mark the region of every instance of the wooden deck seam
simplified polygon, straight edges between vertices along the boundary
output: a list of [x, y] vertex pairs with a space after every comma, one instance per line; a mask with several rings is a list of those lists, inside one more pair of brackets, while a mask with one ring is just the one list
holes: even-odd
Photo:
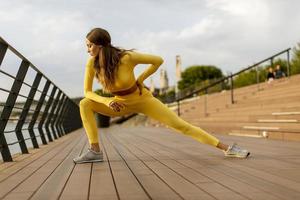
[[77, 143], [74, 144], [74, 147], [69, 150], [69, 153], [66, 154], [66, 155], [61, 161], [54, 169], [46, 178], [41, 184], [32, 194], [29, 198], [30, 200], [38, 191], [45, 183], [56, 171], [66, 159], [66, 157], [67, 159], [69, 155], [80, 142], [86, 138], [84, 136], [80, 136], [77, 142]]
[[[187, 167], [196, 172], [199, 173], [204, 176], [210, 179], [226, 188], [231, 191], [244, 197], [245, 198], [250, 199], [250, 198], [239, 192], [227, 186], [222, 183], [221, 183], [218, 181], [213, 179], [208, 176], [207, 176], [199, 171], [195, 171], [196, 170], [190, 167], [190, 166], [186, 165], [183, 163], [177, 161], [177, 160], [171, 159], [173, 160], [186, 167]], [[190, 155], [183, 152], [181, 153], [183, 153], [189, 158], [195, 159], [195, 157]], [[163, 147], [167, 149], [167, 151], [171, 149], [169, 148], [170, 147]], [[142, 136], [136, 135], [135, 133], [135, 136], [143, 137]], [[174, 148], [171, 150], [175, 150], [175, 151], [178, 149], [174, 149]], [[248, 185], [252, 187], [254, 186], [247, 184]], [[143, 143], [145, 144], [143, 145], [147, 145], [147, 143]], [[147, 142], [148, 142], [150, 141], [146, 139]], [[240, 180], [235, 179], [238, 181]], [[154, 142], [152, 141], [151, 141], [152, 143]], [[163, 163], [162, 163], [162, 164], [166, 165]], [[155, 152], [155, 149], [154, 150]]]
[[[15, 171], [7, 177], [3, 178], [5, 179], [0, 180], [0, 183], [4, 181], [8, 178], [16, 173], [17, 173], [21, 170], [29, 165], [33, 162], [37, 160], [43, 156], [48, 154], [55, 150], [56, 147], [67, 141], [66, 139], [62, 141], [58, 141], [58, 143], [54, 144], [54, 147], [53, 145], [51, 149], [50, 147], [50, 151], [47, 151], [44, 155], [43, 152], [47, 150], [49, 146], [45, 146], [45, 148], [44, 149], [40, 149], [40, 151], [38, 151], [34, 154], [29, 157], [28, 159], [29, 159], [35, 156], [39, 156], [33, 159], [35, 160], [27, 160], [23, 162], [29, 162], [22, 166], [22, 159], [20, 162], [16, 162], [14, 165], [10, 165], [10, 166], [2, 170], [3, 171], [4, 171], [12, 167], [18, 167], [18, 165], [21, 165], [19, 169], [16, 171]], [[51, 144], [53, 144], [52, 142]]]
[[[68, 137], [72, 136], [79, 133], [78, 132], [81, 130], [76, 130], [71, 134], [73, 135], [67, 134], [62, 136], [66, 136], [53, 141], [54, 142], [49, 142], [45, 145], [41, 144], [39, 144], [39, 148], [32, 148], [34, 147], [28, 148], [29, 152], [29, 154], [27, 154], [17, 153], [12, 155], [13, 159], [13, 162], [0, 162], [0, 173], [2, 170], [6, 170], [11, 167], [26, 159], [29, 159], [37, 154], [39, 154], [44, 151], [48, 149], [52, 145], [54, 146], [50, 148], [54, 148], [67, 140], [68, 140]], [[8, 164], [10, 166], [4, 166]]]
[[[56, 154], [52, 155], [50, 158], [46, 158], [48, 159], [44, 161], [44, 163], [39, 166], [35, 169], [27, 176], [21, 181], [14, 186], [7, 192], [2, 196], [1, 197], [1, 198], [5, 198], [8, 195], [14, 190], [17, 188], [23, 183], [30, 177], [34, 175], [37, 171], [47, 164], [50, 160], [56, 156]], [[69, 141], [71, 142], [67, 142], [67, 147], [65, 146], [58, 146], [61, 148], [55, 148], [51, 151], [43, 155], [48, 155], [48, 153], [52, 152], [53, 154], [53, 151], [61, 151], [59, 150], [67, 148], [70, 144], [71, 146], [74, 141]], [[17, 172], [20, 172], [22, 170], [26, 169], [24, 168], [20, 168], [22, 169]], [[16, 173], [14, 174], [9, 177], [7, 178], [9, 178], [16, 174]], [[38, 161], [36, 160], [38, 159], [34, 160], [34, 161]], [[26, 165], [26, 167], [28, 166], [30, 165]], [[31, 164], [34, 162], [29, 163]], [[61, 144], [63, 144], [62, 142]], [[41, 156], [40, 158], [42, 158]]]
[[[262, 179], [261, 177], [257, 177], [257, 178], [261, 178], [262, 181], [266, 181], [270, 183], [271, 184], [276, 184], [274, 182], [270, 182], [269, 180]], [[151, 140], [152, 143], [156, 143], [157, 145], [164, 146], [160, 144], [161, 143], [153, 142], [153, 140]], [[131, 134], [133, 134], [136, 136], [142, 137], [142, 136], [134, 134], [134, 133]], [[242, 173], [246, 173], [244, 171], [238, 170]], [[187, 154], [185, 155], [190, 157], [191, 155], [184, 153]], [[253, 187], [253, 185], [251, 185], [246, 182], [246, 184], [247, 184]], [[163, 147], [166, 148], [168, 151], [169, 147], [168, 147]], [[148, 143], [149, 141], [148, 137], [147, 139], [146, 139]], [[173, 150], [177, 151], [176, 150], [176, 149], [173, 148]], [[276, 196], [278, 195], [274, 195], [272, 196]], [[228, 161], [224, 161], [227, 162], [228, 164]], [[248, 174], [251, 175], [253, 174]], [[277, 185], [280, 186], [282, 185]], [[290, 187], [289, 189], [291, 189]]]
[[152, 198], [145, 188], [142, 184], [141, 182], [135, 174], [132, 169], [128, 164], [126, 160], [124, 158], [120, 153], [119, 151], [111, 141], [108, 137], [106, 137], [106, 134], [105, 136], [108, 140], [112, 145], [117, 153], [118, 153], [127, 167], [135, 178], [145, 193], [148, 197], [149, 199], [153, 199]]
[[[173, 190], [171, 191], [173, 191], [183, 199], [185, 198], [183, 197], [162, 178], [154, 171], [142, 160], [136, 156], [138, 160], [139, 160], [146, 166], [158, 177], [167, 185]], [[192, 184], [196, 187], [203, 191], [205, 193], [212, 197], [212, 198], [217, 199], [217, 198], [212, 195], [209, 193], [208, 193], [201, 188], [200, 188], [196, 185], [184, 177], [179, 174], [175, 171], [169, 167], [165, 165], [168, 168], [187, 181]], [[143, 151], [135, 145], [134, 146], [143, 152], [147, 154], [153, 158], [157, 161], [164, 165], [164, 164], [154, 157]], [[119, 142], [119, 144], [124, 145], [126, 149], [134, 155], [134, 153], [130, 150], [122, 143]], [[115, 138], [115, 140], [119, 140], [117, 139], [111, 134], [112, 135], [110, 136]]]
[[111, 176], [112, 176], [113, 182], [115, 189], [118, 200], [120, 200], [120, 195], [118, 189], [116, 185], [116, 181], [112, 170], [111, 164], [106, 149], [105, 145], [102, 138], [103, 138], [103, 134], [104, 133], [100, 134], [100, 139], [104, 152], [106, 156], [110, 172]]
[[[196, 184], [195, 184], [179, 173], [164, 163], [152, 156], [148, 153], [144, 151], [136, 145], [132, 143], [130, 144], [133, 145], [138, 149], [143, 152], [147, 154], [156, 160], [160, 163], [165, 166], [172, 171], [187, 181], [194, 185], [202, 191], [204, 192], [215, 199], [217, 199], [216, 197], [204, 190]], [[172, 160], [173, 160], [177, 162], [177, 161], [171, 158], [169, 159]], [[231, 190], [231, 191], [236, 193], [236, 192]], [[216, 180], [210, 179], [214, 181]], [[155, 149], [151, 149], [154, 150], [155, 152]], [[208, 177], [207, 177], [207, 178], [211, 179]], [[226, 188], [229, 189], [231, 188]], [[199, 173], [198, 171], [197, 173]], [[221, 183], [220, 185], [222, 185]]]
[[[62, 196], [69, 181], [71, 176], [72, 176], [73, 173], [76, 166], [76, 164], [74, 164], [72, 170], [71, 170], [69, 175], [67, 179], [66, 180], [66, 181], [61, 190], [57, 198], [58, 200], [61, 199], [61, 195]], [[88, 142], [86, 140], [85, 146], [84, 144], [79, 154], [80, 155], [81, 155], [84, 149], [84, 148]]]

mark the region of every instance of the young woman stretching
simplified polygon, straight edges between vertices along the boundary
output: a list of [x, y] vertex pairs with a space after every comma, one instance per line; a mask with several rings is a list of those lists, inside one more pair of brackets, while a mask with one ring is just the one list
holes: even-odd
[[[84, 128], [85, 128], [90, 145], [87, 152], [78, 157], [73, 159], [75, 163], [98, 162], [103, 160], [103, 153], [99, 146], [96, 122], [94, 115], [95, 112], [110, 116], [120, 116], [131, 113], [142, 113], [169, 126], [170, 127], [184, 134], [193, 138], [198, 141], [218, 148], [224, 151], [225, 156], [245, 158], [251, 153], [239, 147], [235, 144], [229, 146], [221, 142], [216, 138], [198, 127], [192, 125], [180, 118], [175, 113], [153, 96], [151, 92], [146, 89], [143, 84], [144, 80], [156, 71], [163, 62], [162, 58], [158, 56], [148, 54], [144, 54], [129, 50], [125, 50], [114, 47], [111, 43], [111, 39], [109, 34], [106, 30], [99, 28], [94, 28], [86, 35], [86, 43], [88, 51], [91, 57], [88, 60], [86, 65], [84, 83], [84, 98], [80, 102], [80, 112]], [[102, 85], [104, 90], [112, 93], [115, 97], [103, 97], [98, 95], [92, 91], [93, 80], [94, 76]], [[134, 76], [134, 67], [139, 64], [149, 64], [148, 68], [136, 79]]]

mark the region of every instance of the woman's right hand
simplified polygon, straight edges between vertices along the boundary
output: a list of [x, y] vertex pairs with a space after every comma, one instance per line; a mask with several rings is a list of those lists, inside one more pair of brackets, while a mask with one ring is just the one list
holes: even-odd
[[139, 82], [140, 81], [136, 80], [136, 85], [137, 85], [140, 92], [139, 91], [139, 95], [142, 95], [142, 91], [144, 87], [144, 84]]

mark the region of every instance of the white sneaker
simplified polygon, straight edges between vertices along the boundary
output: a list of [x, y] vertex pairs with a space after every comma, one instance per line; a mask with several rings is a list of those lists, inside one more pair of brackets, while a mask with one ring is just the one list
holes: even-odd
[[88, 151], [80, 156], [76, 158], [73, 159], [74, 163], [79, 164], [84, 163], [101, 162], [103, 161], [103, 153], [102, 151], [98, 152], [93, 151], [92, 149], [88, 148]]
[[228, 151], [224, 151], [224, 155], [227, 157], [231, 157], [246, 158], [250, 155], [250, 152], [248, 150], [240, 148], [241, 147], [238, 147], [236, 143], [233, 143], [233, 145], [229, 146], [230, 147], [226, 150]]

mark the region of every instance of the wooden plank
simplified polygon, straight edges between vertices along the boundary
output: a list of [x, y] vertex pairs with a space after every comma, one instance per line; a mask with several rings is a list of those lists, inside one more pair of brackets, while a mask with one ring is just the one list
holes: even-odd
[[[67, 181], [59, 198], [60, 199], [64, 200], [65, 199], [69, 200], [70, 199], [79, 200], [84, 199], [88, 199], [89, 188], [90, 182], [91, 167], [92, 163], [86, 163], [84, 164], [76, 164], [73, 169]], [[84, 153], [89, 145], [90, 144], [86, 143], [81, 153], [81, 154]]]
[[56, 140], [53, 142], [49, 143], [46, 145], [41, 145], [39, 149], [35, 149], [33, 152], [29, 152], [29, 154], [22, 155], [17, 157], [12, 164], [8, 165], [9, 166], [5, 165], [6, 163], [0, 165], [4, 165], [1, 171], [0, 176], [0, 182], [2, 181], [19, 170], [25, 167], [46, 154], [51, 152], [53, 150], [67, 141], [73, 140], [70, 138], [77, 138], [80, 132], [76, 131], [75, 131], [70, 134], [66, 135], [58, 140]]
[[[195, 186], [195, 185], [185, 178], [181, 176], [173, 170], [167, 167], [157, 160], [153, 161], [144, 161], [145, 164], [155, 172], [155, 174], [159, 176], [165, 182], [184, 199], [195, 198], [214, 199], [213, 197]], [[122, 138], [122, 144], [124, 140], [124, 138]]]
[[[56, 140], [53, 142], [48, 143], [47, 145], [43, 145], [41, 144], [38, 149], [32, 148], [28, 148], [29, 154], [25, 154], [19, 153], [12, 155], [13, 159], [13, 162], [6, 162], [0, 161], [0, 172], [4, 171], [3, 170], [7, 171], [8, 169], [16, 164], [20, 164], [20, 163], [24, 164], [28, 163], [27, 164], [31, 162], [29, 159], [34, 159], [35, 155], [37, 157], [44, 154], [44, 153], [49, 151], [49, 149], [53, 149], [58, 145], [66, 141], [75, 134], [80, 134], [82, 129], [78, 129], [69, 134], [65, 135], [57, 140]], [[21, 162], [21, 161], [25, 161], [26, 162]], [[22, 168], [20, 167], [15, 167], [18, 168]]]
[[[203, 175], [195, 172], [195, 171], [189, 169], [189, 168], [185, 167], [178, 162], [174, 160], [160, 160], [161, 163], [167, 166], [173, 170], [178, 174], [191, 182], [195, 184], [200, 188], [206, 191], [216, 198], [225, 199], [245, 199], [245, 197], [243, 197], [234, 192], [219, 184], [215, 183], [213, 183], [213, 180], [209, 179]], [[142, 150], [148, 151], [148, 149], [145, 144], [146, 143], [141, 143], [141, 141], [135, 140], [131, 137], [129, 140], [133, 142], [135, 144], [140, 144]], [[222, 190], [218, 190], [217, 194], [214, 190], [215, 187], [222, 188]], [[159, 149], [162, 149], [155, 145], [155, 149]], [[125, 141], [124, 137], [122, 137], [121, 141]], [[176, 156], [181, 153], [176, 152]], [[164, 153], [167, 151], [163, 151]], [[208, 184], [211, 183], [213, 184]], [[210, 186], [212, 187], [207, 187]]]
[[31, 199], [39, 200], [40, 199], [57, 199], [59, 196], [68, 179], [74, 168], [73, 158], [79, 155], [79, 153], [86, 144], [87, 142], [86, 136], [82, 136], [80, 141], [72, 150], [69, 154], [53, 173], [49, 176], [37, 191], [31, 197]]
[[[249, 198], [264, 199], [262, 198], [276, 199], [280, 199], [272, 195], [265, 194], [264, 191], [262, 191], [250, 185], [246, 184], [244, 184], [236, 179], [217, 172], [213, 170], [204, 169], [206, 173], [201, 173], [206, 175], [208, 174], [213, 176], [209, 178], [212, 178], [223, 185], [230, 186], [232, 190], [236, 190], [234, 187], [234, 186], [239, 189], [235, 192], [240, 192], [241, 189], [242, 193], [239, 194], [245, 195], [245, 197]], [[139, 144], [144, 147], [143, 148], [143, 149], [147, 149], [147, 144], [145, 143], [134, 141], [133, 140], [134, 144]], [[151, 146], [159, 151], [159, 145], [155, 145], [151, 144], [150, 146]], [[176, 152], [179, 150], [173, 149], [172, 148], [172, 152], [175, 152], [174, 157], [175, 159], [176, 157]], [[219, 177], [215, 175], [219, 173]], [[222, 177], [223, 177], [224, 180], [223, 180], [219, 178]], [[179, 162], [183, 162], [184, 161], [178, 160]], [[199, 165], [198, 164], [197, 169], [199, 169]], [[220, 182], [220, 180], [224, 181], [222, 182]], [[165, 164], [169, 165], [166, 163], [165, 163]], [[124, 139], [123, 137], [122, 140]], [[185, 165], [188, 166], [190, 165]]]
[[91, 200], [105, 199], [106, 200], [114, 200], [118, 199], [115, 187], [113, 182], [113, 178], [110, 172], [109, 166], [107, 160], [102, 164], [98, 163], [94, 163], [92, 169], [91, 180], [89, 198]]
[[[47, 162], [57, 155], [60, 151], [64, 150], [67, 146], [74, 142], [75, 141], [65, 141], [64, 143], [60, 143], [60, 145], [56, 148], [51, 151], [38, 159], [35, 160], [31, 163], [25, 167], [22, 168], [12, 175], [3, 180], [0, 184], [0, 189], [1, 187], [0, 193], [0, 197], [6, 196], [9, 192], [16, 188], [19, 184], [23, 183], [25, 180], [31, 176], [38, 170], [42, 167], [47, 164]], [[73, 134], [70, 138], [76, 138], [77, 135]]]
[[37, 170], [32, 174], [25, 180], [10, 192], [6, 197], [7, 198], [13, 199], [17, 197], [20, 197], [20, 194], [24, 194], [22, 199], [26, 199], [33, 195], [34, 193], [41, 185], [57, 168], [65, 159], [75, 146], [79, 143], [82, 138], [82, 136], [81, 136], [77, 138], [73, 142], [69, 144], [48, 161], [47, 163]]
[[[104, 154], [104, 162], [102, 163], [94, 163], [92, 166], [91, 182], [90, 187], [89, 199], [93, 200], [104, 199], [110, 200], [114, 200], [118, 199], [118, 195], [115, 186], [114, 180], [110, 170], [111, 170], [110, 167], [107, 156], [106, 157], [104, 146], [102, 139], [100, 139], [101, 148]], [[115, 155], [113, 160], [117, 159], [117, 155]], [[98, 131], [102, 134], [102, 130]]]
[[[182, 198], [177, 192], [173, 190], [163, 181], [146, 165], [144, 160], [140, 159], [137, 155], [134, 154], [129, 150], [125, 148], [118, 142], [111, 137], [111, 133], [106, 135], [118, 148], [118, 150], [122, 156], [123, 157], [135, 157], [135, 159], [130, 160], [126, 161], [131, 170], [143, 186], [151, 198], [152, 199], [182, 199]], [[143, 158], [145, 158], [145, 155], [141, 154], [138, 154]], [[145, 160], [149, 162], [149, 159]]]
[[[143, 189], [134, 175], [130, 170], [126, 164], [116, 150], [115, 150], [113, 145], [109, 142], [105, 136], [107, 134], [103, 134], [102, 140], [104, 144], [104, 148], [107, 153], [109, 162], [114, 179], [116, 187], [116, 189], [119, 195], [120, 199], [150, 199]], [[113, 159], [115, 159], [118, 154], [119, 158], [117, 160], [110, 160], [110, 155], [114, 155]]]
[[[288, 180], [283, 180], [275, 176], [272, 176], [272, 178], [276, 178], [274, 179], [279, 181], [277, 182], [281, 182], [285, 183], [280, 186], [280, 185], [273, 185], [277, 183], [275, 182], [272, 183], [274, 184], [269, 187], [270, 191], [273, 191], [278, 192], [279, 189], [278, 190], [274, 190], [275, 187], [279, 188], [283, 188], [285, 184], [290, 183], [288, 184], [292, 184], [292, 188], [290, 189], [291, 194], [292, 196], [293, 190], [292, 192], [291, 189], [294, 189], [294, 191], [297, 187], [297, 185], [295, 182], [291, 182]], [[275, 160], [272, 163], [271, 161], [270, 163], [274, 165], [276, 164], [282, 167], [279, 168], [291, 167], [291, 166], [290, 164], [284, 164], [281, 162], [279, 162]], [[231, 162], [227, 162], [231, 164], [231, 171], [235, 171], [234, 172], [238, 171], [238, 168], [234, 162], [234, 164]], [[265, 177], [260, 171], [260, 176], [256, 176], [260, 178], [259, 179], [255, 180], [258, 182], [260, 181], [260, 182], [264, 181], [260, 177]], [[251, 161], [251, 158], [249, 161], [249, 159], [247, 160], [240, 160], [245, 164]], [[243, 178], [243, 176], [240, 175], [238, 176], [235, 177], [242, 178]], [[281, 190], [283, 196], [285, 195], [286, 197], [286, 194]], [[288, 188], [285, 187], [287, 192], [289, 188]], [[297, 194], [293, 194], [295, 196], [299, 195]], [[254, 183], [253, 183], [253, 185], [258, 185]], [[266, 162], [268, 162], [270, 161], [266, 160]], [[292, 167], [296, 167], [297, 166], [292, 166]], [[256, 164], [260, 165], [259, 163]], [[215, 169], [217, 168], [215, 167], [214, 167]], [[253, 176], [253, 174], [250, 175]], [[264, 184], [267, 185], [267, 183]], [[234, 170], [233, 168], [234, 166]], [[246, 172], [245, 170], [244, 172]], [[270, 176], [269, 174], [268, 176]], [[267, 181], [269, 181], [268, 179]], [[282, 196], [281, 197], [282, 199]]]

